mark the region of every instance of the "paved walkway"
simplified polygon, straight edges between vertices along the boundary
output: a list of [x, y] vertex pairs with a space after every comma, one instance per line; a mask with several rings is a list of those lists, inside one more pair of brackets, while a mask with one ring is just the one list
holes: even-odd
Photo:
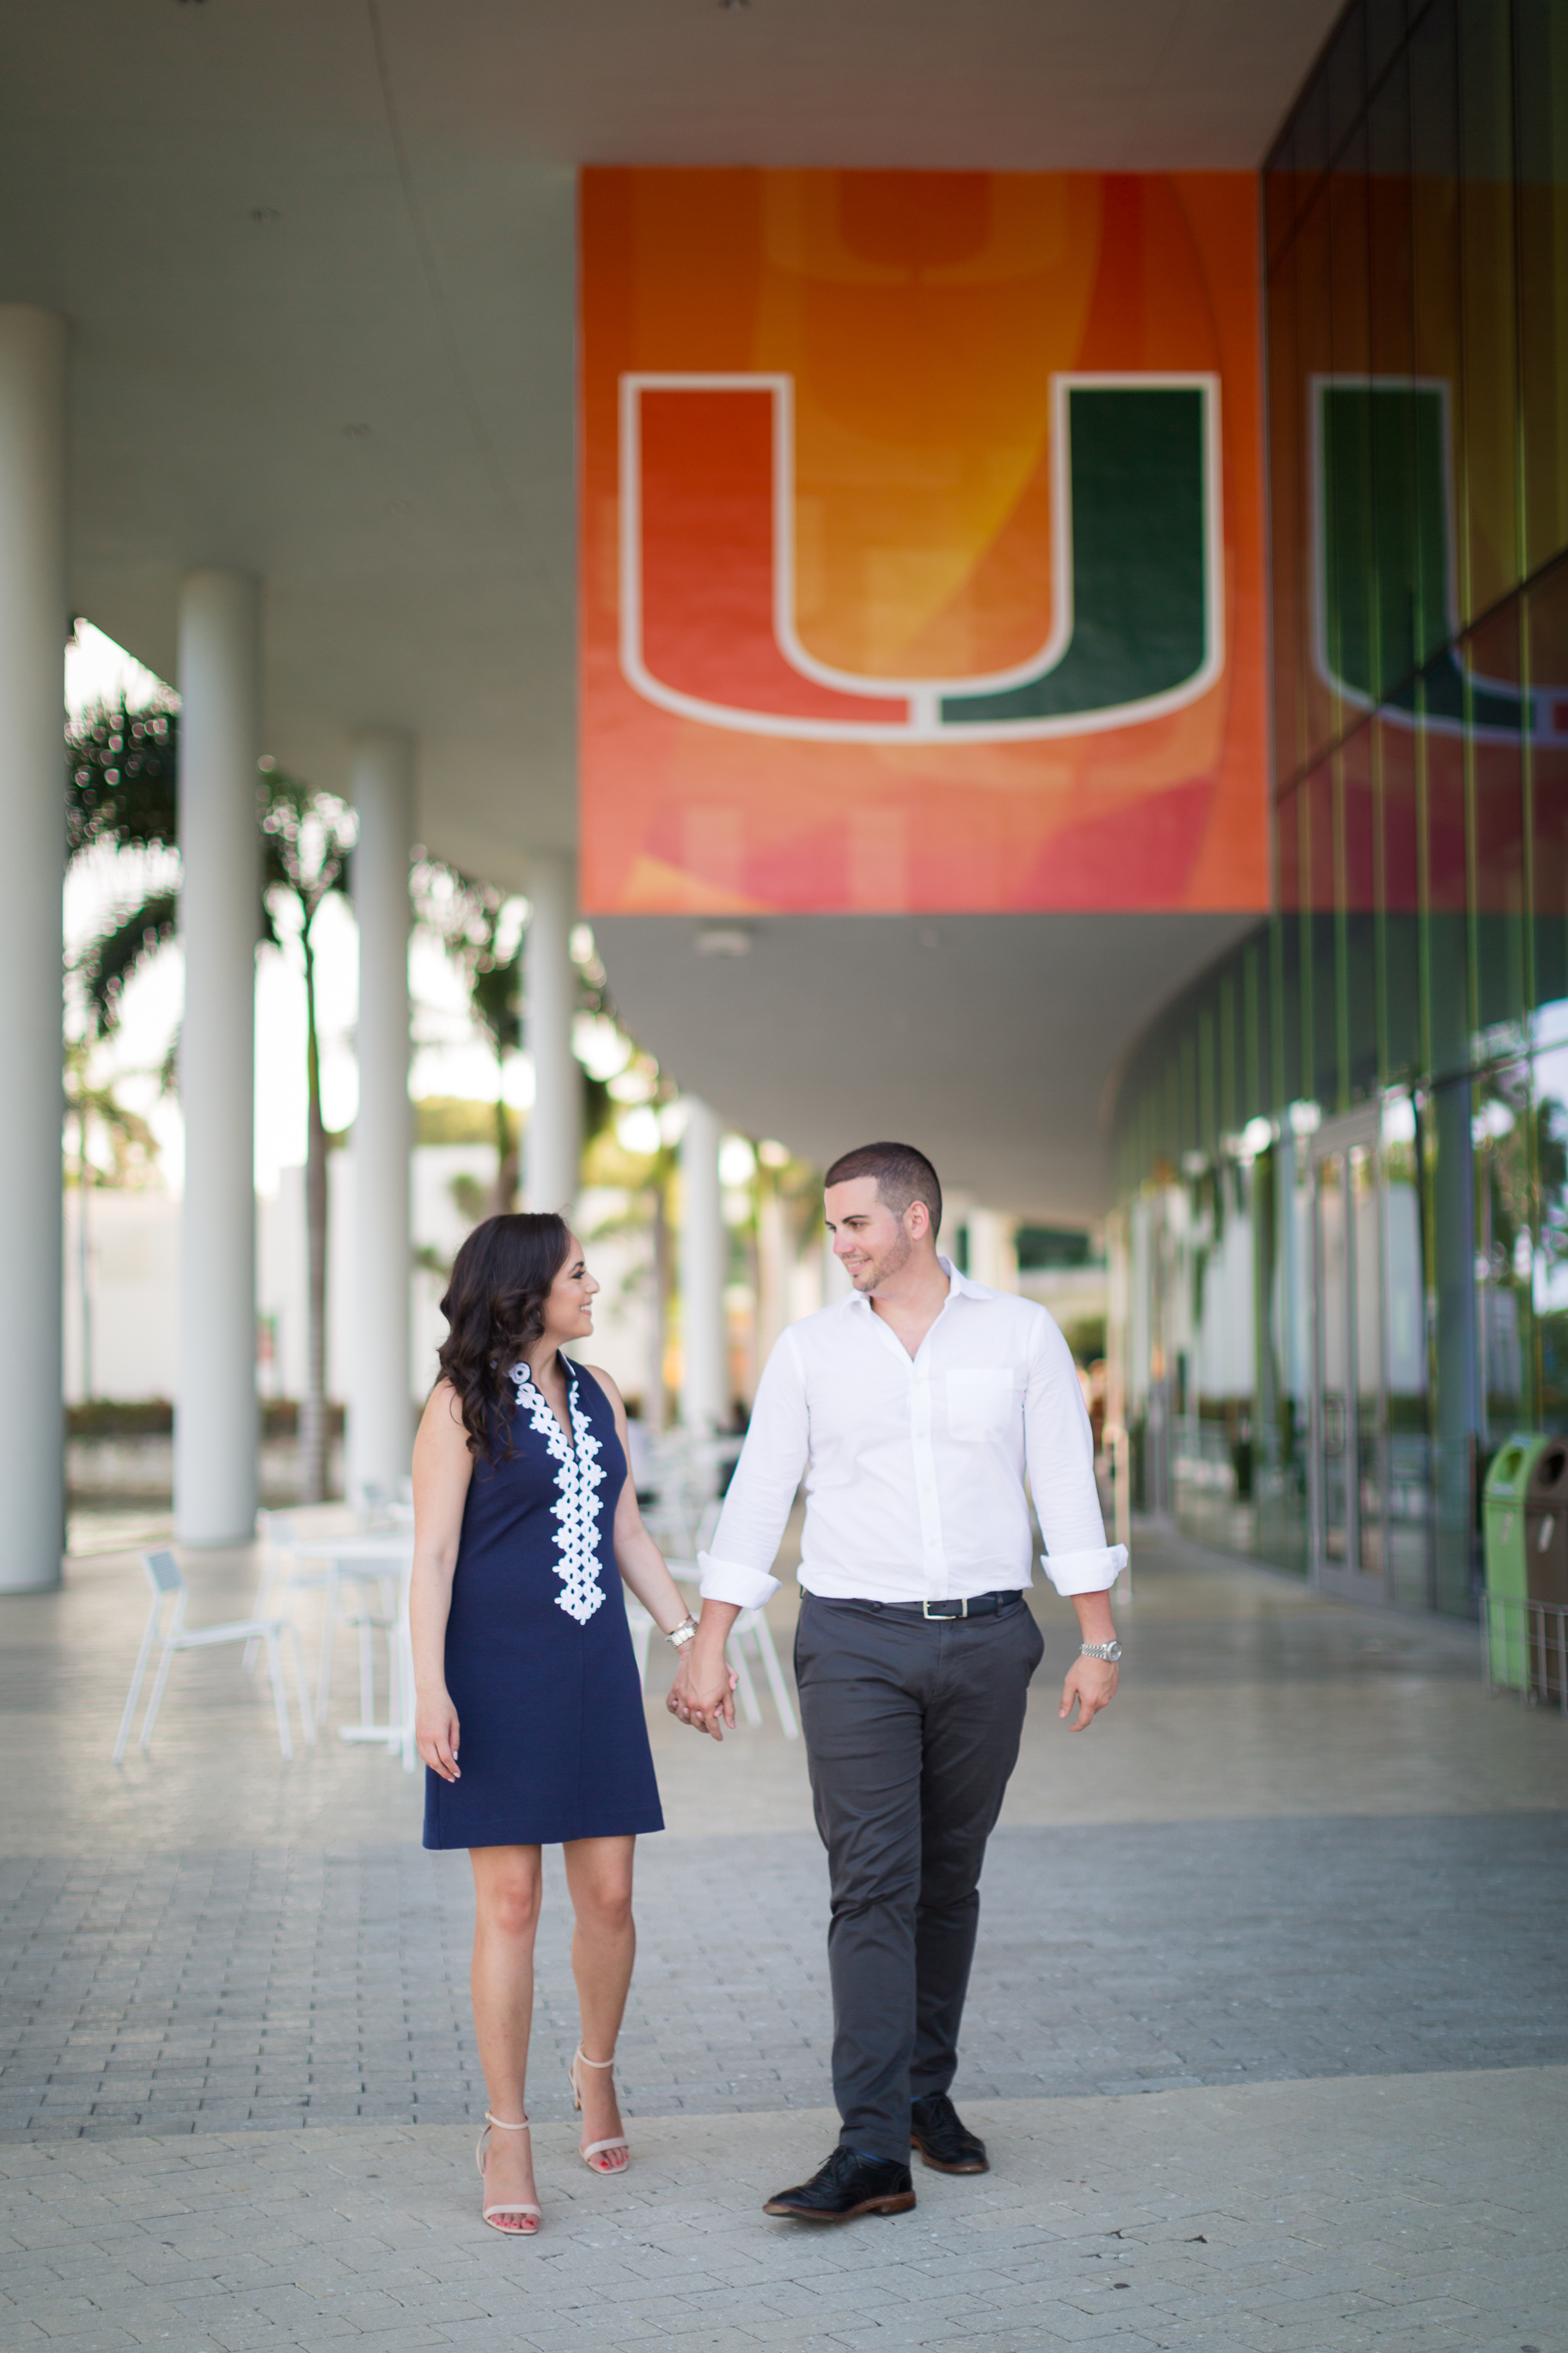
[[[623, 2184], [593, 2181], [574, 2161], [563, 2065], [575, 2038], [559, 1869], [542, 1932], [533, 2085], [546, 2226], [536, 2245], [510, 2245], [479, 2226], [470, 2133], [482, 2105], [465, 2000], [471, 1898], [464, 1860], [417, 1849], [418, 1790], [384, 1757], [336, 1742], [281, 1764], [265, 1696], [226, 1653], [180, 1661], [152, 1757], [106, 1762], [143, 1604], [132, 1563], [109, 1553], [79, 1560], [63, 1595], [0, 1603], [0, 2341], [68, 2348], [476, 2346], [1035, 2347], [1103, 2336], [1121, 2346], [1484, 2348], [1568, 2347], [1560, 2220], [1568, 2040], [1561, 1964], [1568, 1933], [1568, 1725], [1480, 1692], [1475, 1631], [1328, 1606], [1281, 1577], [1145, 1536], [1118, 1708], [1080, 1740], [1057, 1725], [1051, 1671], [1071, 1655], [1071, 1613], [1037, 1597], [1051, 1647], [988, 1873], [960, 2093], [993, 2141], [994, 2171], [981, 2184], [917, 2173], [917, 2213], [825, 2236], [760, 2216], [765, 2192], [811, 2168], [829, 2145], [824, 1877], [799, 1752], [772, 1721], [716, 1748], [651, 1714], [670, 1831], [639, 1855], [640, 1966], [621, 2052], [636, 2164]], [[242, 1558], [191, 1563], [194, 1620], [243, 1605], [254, 1567]]]
[[564, 2124], [539, 2130], [547, 2228], [528, 2246], [501, 2242], [479, 2222], [470, 2139], [454, 2129], [373, 2126], [0, 2148], [0, 2229], [8, 2234], [0, 2284], [16, 2318], [5, 2342], [96, 2348], [293, 2347], [538, 2348], [538, 2353], [727, 2353], [759, 2346], [796, 2353], [927, 2347], [987, 2353], [1109, 2341], [1121, 2353], [1158, 2348], [1492, 2353], [1561, 2348], [1564, 2308], [1561, 2241], [1564, 2071], [1302, 2082], [1151, 2097], [974, 2104], [997, 2160], [981, 2182], [921, 2173], [915, 2213], [826, 2233], [759, 2217], [757, 2189], [808, 2171], [835, 2136], [832, 2115], [648, 2120], [637, 2131], [635, 2168], [620, 2183], [593, 2181], [574, 2161]]
[[[984, 1926], [966, 2021], [964, 2084], [974, 2097], [1010, 2098], [1373, 2073], [1568, 2064], [1568, 1815], [1557, 1814], [999, 1831], [984, 1880]], [[468, 2031], [471, 1883], [465, 1857], [382, 1847], [0, 1862], [0, 1948], [8, 1962], [0, 2016], [0, 2137], [60, 2138], [114, 2130], [219, 2131], [252, 2125], [455, 2122], [482, 2116], [485, 2102]], [[814, 1834], [649, 1840], [640, 1865], [638, 1970], [620, 2052], [622, 2085], [638, 2116], [822, 2107], [830, 2103], [826, 1873]], [[556, 1867], [541, 1941], [531, 2113], [566, 2115], [565, 2068], [578, 2036], [567, 1956], [569, 1913]]]

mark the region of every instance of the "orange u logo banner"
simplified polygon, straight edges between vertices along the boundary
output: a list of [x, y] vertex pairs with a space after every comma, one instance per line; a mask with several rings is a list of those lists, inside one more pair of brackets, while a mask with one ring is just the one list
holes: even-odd
[[584, 903], [591, 913], [864, 912], [1253, 907], [1267, 904], [1256, 184], [1250, 175], [948, 174], [590, 170], [582, 186], [582, 848]]

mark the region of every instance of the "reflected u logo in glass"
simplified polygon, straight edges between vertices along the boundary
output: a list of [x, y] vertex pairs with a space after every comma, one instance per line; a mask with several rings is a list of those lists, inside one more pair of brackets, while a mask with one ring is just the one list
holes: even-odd
[[787, 374], [630, 374], [620, 376], [620, 667], [628, 685], [653, 705], [709, 725], [772, 737], [879, 744], [1035, 739], [1089, 733], [1159, 717], [1198, 699], [1223, 672], [1225, 631], [1218, 377], [1194, 374], [1055, 374], [1051, 385], [1050, 631], [1036, 653], [1013, 668], [979, 676], [911, 679], [862, 675], [817, 660], [800, 639], [796, 609], [794, 381]]
[[1568, 702], [1562, 686], [1531, 688], [1486, 674], [1468, 659], [1459, 617], [1451, 485], [1450, 388], [1445, 380], [1318, 375], [1310, 378], [1311, 460], [1314, 492], [1315, 659], [1321, 676], [1347, 702], [1442, 732], [1568, 743]]

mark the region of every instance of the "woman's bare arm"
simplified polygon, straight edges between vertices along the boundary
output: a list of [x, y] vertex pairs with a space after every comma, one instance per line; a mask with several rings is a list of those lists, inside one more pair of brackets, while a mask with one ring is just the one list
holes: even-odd
[[449, 1783], [459, 1778], [458, 1760], [460, 1726], [445, 1683], [445, 1640], [466, 1498], [474, 1463], [455, 1390], [443, 1380], [430, 1395], [413, 1451], [415, 1548], [410, 1590], [410, 1625], [416, 1683], [416, 1742], [424, 1762]]

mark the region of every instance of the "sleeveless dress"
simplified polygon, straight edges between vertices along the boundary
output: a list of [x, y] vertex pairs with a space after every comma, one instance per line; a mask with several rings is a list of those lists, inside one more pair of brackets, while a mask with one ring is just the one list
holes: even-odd
[[610, 1535], [626, 1466], [608, 1398], [592, 1376], [563, 1357], [569, 1392], [572, 1443], [524, 1364], [512, 1372], [516, 1403], [499, 1418], [516, 1451], [509, 1461], [476, 1457], [466, 1503], [446, 1638], [447, 1683], [459, 1723], [459, 1779], [452, 1785], [426, 1768], [424, 1843], [429, 1849], [542, 1843], [659, 1831], [663, 1826], [637, 1673]]

